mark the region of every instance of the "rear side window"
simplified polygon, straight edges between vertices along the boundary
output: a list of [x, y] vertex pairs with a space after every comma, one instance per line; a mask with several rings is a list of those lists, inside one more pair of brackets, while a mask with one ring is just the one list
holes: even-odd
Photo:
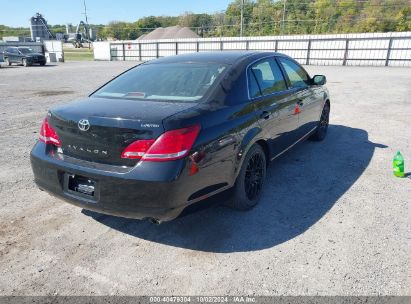
[[309, 85], [310, 83], [310, 79], [308, 75], [300, 65], [292, 61], [285, 58], [279, 58], [279, 59], [282, 66], [286, 72], [289, 79], [292, 87], [305, 87]]
[[248, 76], [249, 78], [249, 87], [250, 97], [253, 98], [270, 94], [276, 92], [282, 91], [287, 89], [285, 81], [280, 69], [274, 59], [269, 58], [261, 61], [253, 65], [249, 70]]
[[30, 48], [20, 48], [17, 50], [23, 54], [27, 54], [35, 52]]

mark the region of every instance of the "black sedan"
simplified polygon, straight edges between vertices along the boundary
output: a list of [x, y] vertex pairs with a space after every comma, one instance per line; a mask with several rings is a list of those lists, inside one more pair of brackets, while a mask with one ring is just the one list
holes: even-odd
[[3, 56], [5, 64], [10, 66], [12, 63], [21, 64], [27, 67], [34, 64], [39, 64], [43, 66], [46, 64], [46, 59], [44, 55], [40, 53], [36, 52], [30, 48], [26, 47], [9, 47], [4, 51]]
[[37, 185], [52, 194], [80, 207], [103, 213], [139, 219], [148, 218], [158, 222], [174, 219], [188, 206], [225, 190], [233, 194], [227, 204], [235, 209], [246, 210], [256, 205], [261, 195], [268, 163], [306, 137], [319, 141], [326, 136], [329, 118], [330, 102], [325, 76], [319, 75], [312, 77], [292, 58], [278, 53], [266, 52], [212, 52], [172, 56], [140, 64], [107, 83], [84, 100], [55, 107], [49, 111], [41, 128], [40, 137], [31, 152], [31, 163]]

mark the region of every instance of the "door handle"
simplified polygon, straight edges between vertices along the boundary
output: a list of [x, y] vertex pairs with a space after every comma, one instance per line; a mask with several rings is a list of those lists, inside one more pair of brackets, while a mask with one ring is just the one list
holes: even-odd
[[267, 111], [263, 111], [260, 115], [260, 118], [267, 119], [265, 120], [269, 119], [270, 115], [271, 114]]

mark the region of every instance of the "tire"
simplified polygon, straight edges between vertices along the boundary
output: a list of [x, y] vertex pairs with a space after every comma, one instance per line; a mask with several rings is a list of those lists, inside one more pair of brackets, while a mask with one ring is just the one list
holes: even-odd
[[9, 58], [5, 58], [4, 61], [6, 65], [11, 66], [11, 61], [10, 63]]
[[316, 129], [309, 139], [315, 141], [322, 141], [326, 137], [328, 129], [329, 124], [330, 104], [326, 102], [323, 109], [320, 119], [320, 120]]
[[267, 163], [266, 156], [261, 146], [257, 144], [254, 144], [246, 155], [239, 174], [232, 190], [232, 198], [225, 204], [230, 208], [243, 211], [251, 209], [259, 202], [263, 187], [266, 174]]
[[40, 66], [45, 66], [46, 64], [46, 62], [42, 62], [41, 61]]
[[22, 61], [23, 66], [28, 67], [29, 65], [29, 64], [26, 58], [23, 58]]

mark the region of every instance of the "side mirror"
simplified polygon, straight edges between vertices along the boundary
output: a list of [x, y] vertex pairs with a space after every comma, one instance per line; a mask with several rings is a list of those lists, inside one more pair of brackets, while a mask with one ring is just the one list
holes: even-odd
[[323, 75], [315, 75], [312, 79], [312, 83], [315, 85], [322, 85], [326, 84], [326, 80], [327, 81], [325, 76]]

